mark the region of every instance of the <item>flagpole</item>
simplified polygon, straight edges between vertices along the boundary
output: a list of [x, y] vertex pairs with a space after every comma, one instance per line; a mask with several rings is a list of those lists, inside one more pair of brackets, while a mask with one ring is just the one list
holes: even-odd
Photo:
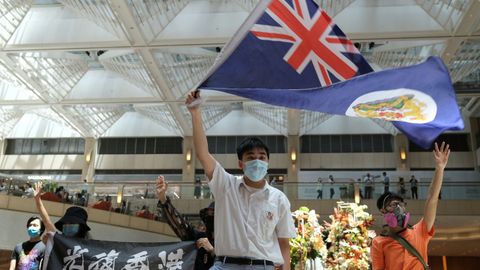
[[218, 67], [222, 65], [225, 61], [235, 50], [240, 43], [249, 32], [252, 26], [263, 14], [265, 10], [272, 0], [260, 0], [256, 6], [252, 11], [244, 22], [230, 39], [225, 45], [217, 57], [213, 65], [209, 70], [202, 80], [198, 83], [195, 86], [192, 90], [197, 90], [202, 83], [216, 71]]

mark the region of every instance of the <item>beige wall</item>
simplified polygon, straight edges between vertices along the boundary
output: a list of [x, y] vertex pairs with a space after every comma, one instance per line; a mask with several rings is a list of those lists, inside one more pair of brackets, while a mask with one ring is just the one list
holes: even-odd
[[301, 168], [304, 169], [329, 169], [350, 168], [354, 169], [373, 168], [396, 168], [396, 155], [393, 153], [336, 153], [334, 154], [300, 154]]
[[[474, 168], [475, 164], [471, 152], [452, 152], [449, 159], [448, 166], [449, 169], [456, 168]], [[410, 166], [412, 168], [434, 168], [434, 163], [432, 157], [432, 153], [428, 152], [414, 152], [416, 153], [410, 152], [407, 157], [407, 160], [409, 160]]]
[[[303, 154], [299, 153], [297, 158], [300, 169], [339, 169], [346, 168], [351, 169], [398, 168], [398, 164], [399, 160], [396, 153], [346, 153], [324, 154]], [[184, 154], [168, 154], [163, 155], [149, 154], [143, 155], [97, 155], [94, 160], [95, 164], [95, 169], [183, 169], [186, 163]], [[4, 170], [82, 170], [85, 162], [83, 155], [0, 155], [0, 168]], [[448, 165], [450, 169], [459, 168], [473, 168], [475, 165], [472, 156], [472, 152], [452, 152]], [[407, 154], [407, 161], [410, 167], [415, 168], [433, 168], [433, 164], [430, 152], [411, 152]], [[282, 154], [270, 154], [270, 168], [278, 168], [287, 169], [291, 164], [289, 153]], [[238, 168], [238, 160], [236, 154], [218, 154], [213, 156], [226, 168]], [[201, 169], [201, 165], [193, 157], [192, 162], [196, 169]], [[477, 150], [475, 154], [480, 155], [480, 150]]]
[[96, 169], [182, 169], [185, 159], [183, 154], [170, 154], [166, 155], [146, 154], [141, 155], [98, 155], [96, 158]]

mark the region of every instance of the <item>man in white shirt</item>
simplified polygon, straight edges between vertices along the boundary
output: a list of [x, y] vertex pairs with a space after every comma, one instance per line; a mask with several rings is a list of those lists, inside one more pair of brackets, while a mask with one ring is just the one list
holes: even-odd
[[371, 199], [372, 197], [372, 193], [374, 181], [372, 175], [371, 177], [370, 173], [366, 173], [368, 174], [364, 177], [365, 189], [365, 199]]
[[248, 269], [274, 269], [274, 265], [282, 265], [282, 269], [290, 269], [289, 238], [296, 236], [288, 198], [279, 190], [270, 186], [265, 178], [268, 169], [269, 155], [268, 147], [259, 138], [247, 138], [237, 147], [238, 165], [245, 174], [241, 177], [236, 177], [226, 172], [208, 151], [208, 144], [202, 122], [200, 107], [191, 105], [199, 96], [199, 91], [194, 91], [189, 94], [186, 100], [187, 107], [192, 117], [193, 139], [196, 155], [203, 167], [216, 202], [215, 218], [214, 222], [215, 232], [215, 247], [216, 261], [212, 269], [243, 269], [247, 266], [253, 266]]

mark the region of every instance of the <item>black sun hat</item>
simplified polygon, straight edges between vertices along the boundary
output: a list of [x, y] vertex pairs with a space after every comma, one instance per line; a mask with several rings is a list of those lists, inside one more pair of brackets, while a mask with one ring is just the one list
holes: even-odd
[[404, 201], [403, 197], [395, 193], [391, 192], [386, 192], [380, 196], [377, 201], [377, 207], [379, 210], [383, 209], [387, 202], [392, 200], [393, 199], [397, 199], [401, 201], [401, 202], [405, 202]]
[[87, 225], [88, 215], [86, 211], [83, 208], [74, 206], [67, 209], [64, 215], [60, 220], [55, 223], [55, 227], [59, 230], [61, 231], [63, 226], [65, 223], [70, 224], [79, 224], [85, 227], [86, 231], [90, 231], [90, 227]]

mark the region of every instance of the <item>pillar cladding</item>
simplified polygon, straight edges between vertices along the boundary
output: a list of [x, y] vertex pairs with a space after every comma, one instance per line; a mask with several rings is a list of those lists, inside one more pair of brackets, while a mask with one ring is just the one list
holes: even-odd
[[298, 135], [289, 135], [287, 139], [287, 145], [288, 164], [287, 171], [288, 175], [286, 180], [289, 182], [297, 182], [298, 180], [298, 173], [300, 168], [299, 149], [300, 144], [300, 140]]
[[82, 175], [80, 181], [82, 181], [85, 179], [89, 182], [93, 182], [94, 180], [95, 168], [95, 162], [97, 153], [98, 139], [90, 137], [91, 138], [85, 138], [85, 147], [82, 170]]

